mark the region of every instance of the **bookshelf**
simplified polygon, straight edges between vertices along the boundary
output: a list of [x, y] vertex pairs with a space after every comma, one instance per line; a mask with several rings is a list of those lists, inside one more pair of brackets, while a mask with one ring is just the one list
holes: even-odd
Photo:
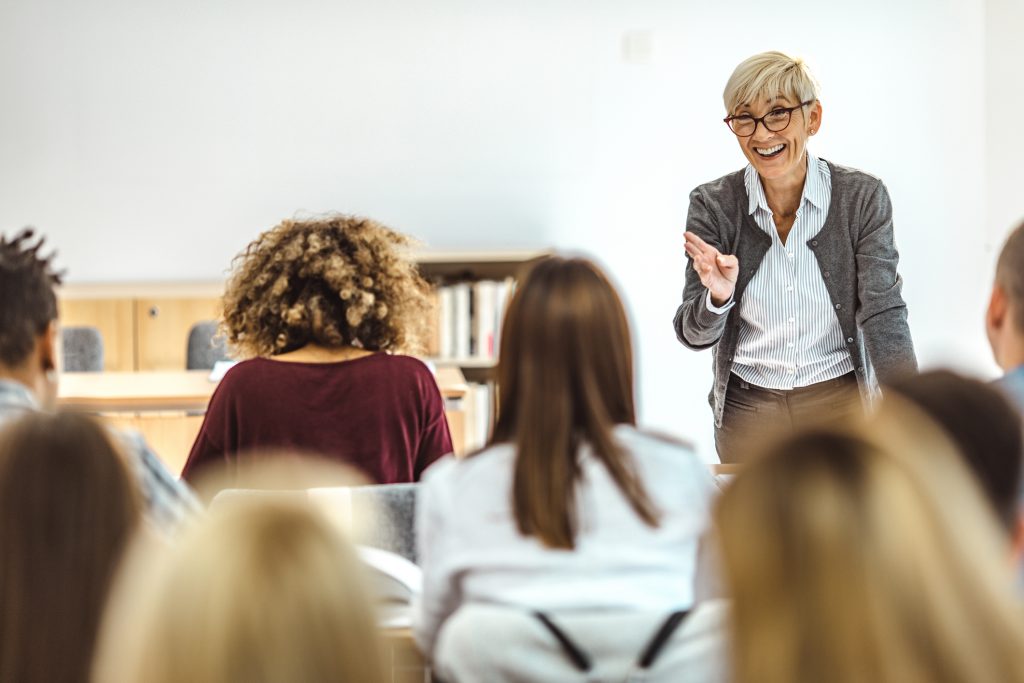
[[[444, 251], [422, 251], [413, 253], [422, 275], [434, 286], [437, 294], [437, 319], [434, 324], [434, 338], [428, 345], [428, 358], [437, 365], [452, 365], [460, 367], [469, 382], [482, 383], [493, 381], [498, 336], [500, 332], [500, 320], [515, 283], [526, 269], [539, 260], [551, 255], [551, 250]], [[486, 349], [481, 348], [481, 327], [485, 327], [491, 335]], [[491, 325], [481, 326], [479, 318], [482, 307], [486, 309]], [[445, 301], [449, 289], [455, 289], [454, 296], [458, 301]], [[490, 299], [486, 307], [481, 306], [481, 294]], [[452, 338], [446, 340], [446, 328]], [[494, 284], [494, 292], [488, 285]]]
[[435, 314], [428, 346], [428, 358], [436, 367], [454, 366], [459, 368], [466, 378], [467, 388], [462, 407], [466, 422], [466, 452], [483, 446], [493, 424], [496, 403], [495, 368], [499, 351], [500, 329], [505, 308], [514, 290], [516, 283], [531, 265], [551, 254], [551, 250], [495, 250], [491, 251], [424, 251], [414, 254], [422, 275], [434, 286]]

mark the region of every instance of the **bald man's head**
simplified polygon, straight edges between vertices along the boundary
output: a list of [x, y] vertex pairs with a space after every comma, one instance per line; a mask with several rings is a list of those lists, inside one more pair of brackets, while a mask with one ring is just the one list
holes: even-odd
[[996, 274], [996, 285], [1002, 289], [1006, 297], [1012, 313], [1012, 323], [1018, 332], [1024, 334], [1024, 222], [1012, 231], [1003, 247], [998, 260]]

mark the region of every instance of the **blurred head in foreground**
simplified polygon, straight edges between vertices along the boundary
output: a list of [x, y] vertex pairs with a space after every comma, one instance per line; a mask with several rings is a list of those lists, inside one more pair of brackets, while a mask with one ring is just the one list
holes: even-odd
[[113, 596], [95, 668], [94, 681], [159, 683], [245, 681], [249, 683], [278, 683], [284, 681], [332, 681], [358, 683], [383, 681], [383, 666], [372, 607], [354, 550], [325, 516], [306, 502], [257, 498], [252, 501], [236, 501], [213, 510], [209, 517], [187, 532], [177, 546], [153, 557], [152, 547], [132, 558]]
[[1005, 372], [1010, 373], [1024, 364], [1024, 222], [1010, 233], [1002, 248], [997, 262], [995, 280], [986, 314], [986, 331], [995, 360]]
[[715, 525], [721, 546], [728, 590], [733, 598], [733, 665], [738, 683], [805, 683], [820, 682], [931, 683], [1024, 681], [1024, 631], [998, 530], [972, 478], [948, 441], [921, 412], [892, 398], [869, 430], [820, 430], [797, 434], [769, 446], [724, 492], [715, 510]]
[[941, 370], [922, 373], [889, 384], [888, 388], [916, 405], [942, 428], [950, 438], [977, 479], [986, 498], [1018, 554], [1024, 549], [1024, 536], [1019, 509], [1019, 494], [1024, 452], [1024, 436], [1020, 414], [1003, 393], [990, 384], [960, 376], [953, 372]]
[[136, 483], [104, 428], [84, 416], [65, 413], [56, 414], [30, 413], [0, 430], [0, 644], [0, 681], [60, 683], [86, 680], [103, 607], [116, 567], [141, 515]]

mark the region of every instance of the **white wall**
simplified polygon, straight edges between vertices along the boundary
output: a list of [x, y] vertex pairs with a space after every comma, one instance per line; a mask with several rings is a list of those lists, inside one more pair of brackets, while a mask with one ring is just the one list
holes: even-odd
[[[434, 2], [326, 0], [142, 3], [125, 0], [9, 0], [0, 11], [0, 228], [33, 223], [52, 236], [74, 281], [215, 278], [254, 233], [297, 211], [341, 210], [372, 215], [440, 247], [559, 245], [592, 253], [609, 266], [631, 306], [636, 328], [643, 421], [696, 440], [710, 458], [710, 353], [691, 353], [677, 344], [670, 326], [683, 281], [682, 235], [689, 189], [743, 165], [742, 155], [722, 123], [721, 90], [734, 64], [755, 51], [780, 47], [810, 56], [824, 85], [825, 123], [813, 149], [824, 157], [876, 173], [886, 181], [893, 198], [913, 328], [922, 360], [990, 370], [979, 321], [991, 255], [971, 231], [985, 225], [985, 181], [998, 140], [986, 136], [986, 106], [996, 98], [985, 80], [986, 7], [981, 0], [864, 0], [853, 10], [807, 0], [788, 0], [781, 11], [754, 0], [699, 4], [660, 0], [438, 0]], [[623, 38], [628, 32], [640, 43], [636, 64], [623, 59]], [[992, 24], [987, 25], [1009, 47], [1014, 30]], [[1008, 9], [1015, 0], [989, 0]]]
[[987, 229], [991, 260], [993, 264], [1006, 234], [1024, 219], [1024, 174], [1021, 170], [1024, 159], [1024, 130], [1018, 131], [1024, 124], [1024, 42], [1020, 39], [1024, 26], [1024, 3], [1019, 0], [987, 0], [986, 33], [986, 123]]

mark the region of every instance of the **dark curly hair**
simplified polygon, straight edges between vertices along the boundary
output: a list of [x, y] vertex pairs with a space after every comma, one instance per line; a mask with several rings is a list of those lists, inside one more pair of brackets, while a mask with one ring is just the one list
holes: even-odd
[[45, 332], [50, 323], [57, 319], [58, 311], [54, 288], [59, 285], [63, 274], [53, 270], [52, 263], [55, 253], [44, 256], [39, 255], [45, 239], [30, 228], [25, 228], [9, 239], [0, 234], [0, 364], [9, 367], [16, 367], [23, 363], [31, 352], [36, 339]]
[[279, 355], [312, 343], [331, 348], [352, 346], [374, 351], [419, 352], [422, 348], [422, 332], [430, 311], [429, 287], [405, 252], [412, 240], [370, 219], [342, 214], [306, 220], [286, 220], [258, 237], [235, 258], [223, 301], [223, 332], [229, 344], [239, 357]]

